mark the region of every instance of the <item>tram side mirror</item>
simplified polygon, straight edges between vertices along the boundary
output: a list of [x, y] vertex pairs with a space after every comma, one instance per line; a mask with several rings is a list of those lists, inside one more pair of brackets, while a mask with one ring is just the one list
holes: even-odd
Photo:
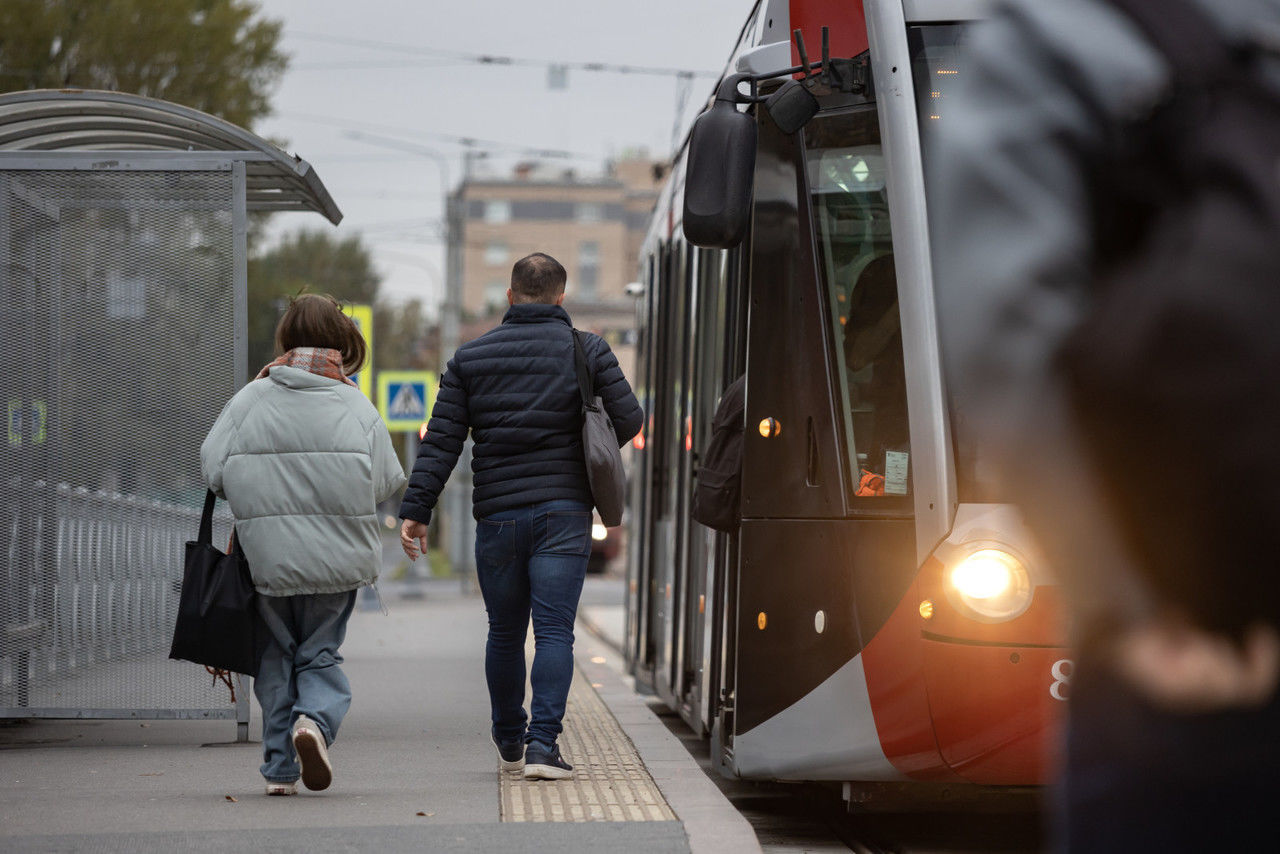
[[756, 125], [752, 117], [737, 110], [731, 95], [727, 98], [718, 95], [711, 108], [697, 119], [690, 133], [683, 207], [683, 226], [686, 238], [695, 245], [710, 248], [733, 248], [743, 240], [750, 217], [757, 137]]
[[791, 79], [766, 99], [765, 106], [774, 122], [783, 133], [788, 135], [796, 133], [808, 123], [818, 111], [819, 107], [817, 99], [799, 80]]

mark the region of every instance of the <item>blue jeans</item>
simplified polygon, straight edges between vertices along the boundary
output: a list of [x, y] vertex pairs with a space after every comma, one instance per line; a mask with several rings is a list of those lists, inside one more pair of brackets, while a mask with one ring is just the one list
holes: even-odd
[[264, 761], [260, 770], [268, 782], [295, 782], [301, 774], [292, 744], [291, 727], [301, 714], [315, 721], [328, 745], [332, 743], [351, 702], [350, 684], [338, 665], [343, 661], [339, 651], [356, 599], [355, 591], [332, 594], [309, 594], [280, 597], [261, 595], [257, 596], [258, 630], [265, 638], [265, 650], [253, 688], [262, 709]]
[[[560, 733], [573, 671], [574, 623], [590, 550], [591, 508], [578, 500], [554, 500], [500, 513], [477, 521], [476, 554], [478, 578], [488, 614], [489, 625], [485, 669], [491, 701], [492, 734], [499, 742], [525, 741], [554, 746]], [[534, 629], [535, 654], [529, 679], [533, 695], [528, 719], [523, 708], [526, 676], [524, 645], [531, 615]]]

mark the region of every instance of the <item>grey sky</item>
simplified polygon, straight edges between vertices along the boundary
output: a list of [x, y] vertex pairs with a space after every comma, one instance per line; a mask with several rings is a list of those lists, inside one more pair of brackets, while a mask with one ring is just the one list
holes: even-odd
[[[450, 181], [456, 184], [462, 172], [461, 147], [447, 137], [470, 137], [522, 147], [580, 152], [588, 157], [554, 162], [586, 174], [598, 172], [603, 160], [640, 147], [665, 157], [671, 146], [677, 96], [675, 78], [569, 70], [567, 89], [551, 90], [543, 67], [489, 66], [349, 42], [378, 42], [452, 53], [504, 56], [552, 62], [592, 62], [719, 72], [727, 59], [754, 0], [564, 0], [550, 5], [510, 0], [412, 3], [401, 0], [260, 0], [264, 14], [285, 21], [284, 47], [292, 64], [274, 97], [275, 115], [258, 123], [257, 132], [288, 141], [287, 149], [312, 163], [346, 216], [337, 233], [362, 232], [373, 250], [386, 296], [437, 302], [443, 285], [442, 188], [440, 159], [400, 152], [349, 137], [347, 131], [358, 129], [426, 146], [443, 154]], [[274, 236], [303, 227], [331, 228], [317, 216], [277, 215], [269, 232]], [[522, 155], [511, 150], [492, 154], [478, 167], [503, 176]], [[709, 94], [713, 78], [695, 77], [683, 128]]]

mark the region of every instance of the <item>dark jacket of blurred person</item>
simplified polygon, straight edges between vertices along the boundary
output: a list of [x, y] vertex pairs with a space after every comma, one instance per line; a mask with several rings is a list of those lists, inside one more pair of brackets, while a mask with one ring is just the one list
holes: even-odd
[[[1009, 495], [1019, 502], [1052, 562], [1071, 606], [1077, 646], [1059, 830], [1062, 851], [1154, 851], [1251, 850], [1272, 830], [1265, 825], [1271, 796], [1280, 789], [1280, 707], [1275, 690], [1280, 650], [1274, 628], [1258, 628], [1238, 642], [1203, 631], [1171, 609], [1144, 582], [1106, 504], [1057, 361], [1065, 343], [1088, 315], [1100, 253], [1097, 188], [1112, 167], [1116, 137], [1131, 133], [1167, 101], [1174, 69], [1134, 20], [1104, 0], [1024, 0], [999, 6], [991, 21], [976, 26], [969, 47], [969, 64], [926, 158], [933, 181], [930, 201], [940, 324], [950, 381], [971, 400], [985, 448]], [[1280, 3], [1275, 0], [1182, 0], [1196, 3], [1214, 24], [1204, 39], [1242, 40], [1280, 31]], [[1280, 98], [1280, 54], [1261, 54], [1252, 72]], [[1187, 467], [1188, 489], [1199, 489], [1196, 476], [1212, 470], [1212, 448], [1203, 459], [1169, 461]]]

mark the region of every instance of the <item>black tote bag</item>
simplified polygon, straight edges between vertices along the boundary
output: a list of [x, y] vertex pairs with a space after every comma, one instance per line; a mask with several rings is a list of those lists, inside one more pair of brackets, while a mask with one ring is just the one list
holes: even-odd
[[576, 368], [583, 405], [583, 419], [582, 440], [589, 484], [593, 499], [602, 521], [607, 527], [621, 524], [625, 500], [626, 481], [616, 432], [600, 398], [594, 394], [592, 382], [579, 332], [575, 328], [574, 335]]
[[211, 546], [212, 518], [216, 495], [208, 490], [197, 540], [186, 542], [184, 574], [170, 657], [256, 677], [259, 660], [256, 650], [256, 594], [246, 559], [233, 530], [231, 554], [225, 554]]

